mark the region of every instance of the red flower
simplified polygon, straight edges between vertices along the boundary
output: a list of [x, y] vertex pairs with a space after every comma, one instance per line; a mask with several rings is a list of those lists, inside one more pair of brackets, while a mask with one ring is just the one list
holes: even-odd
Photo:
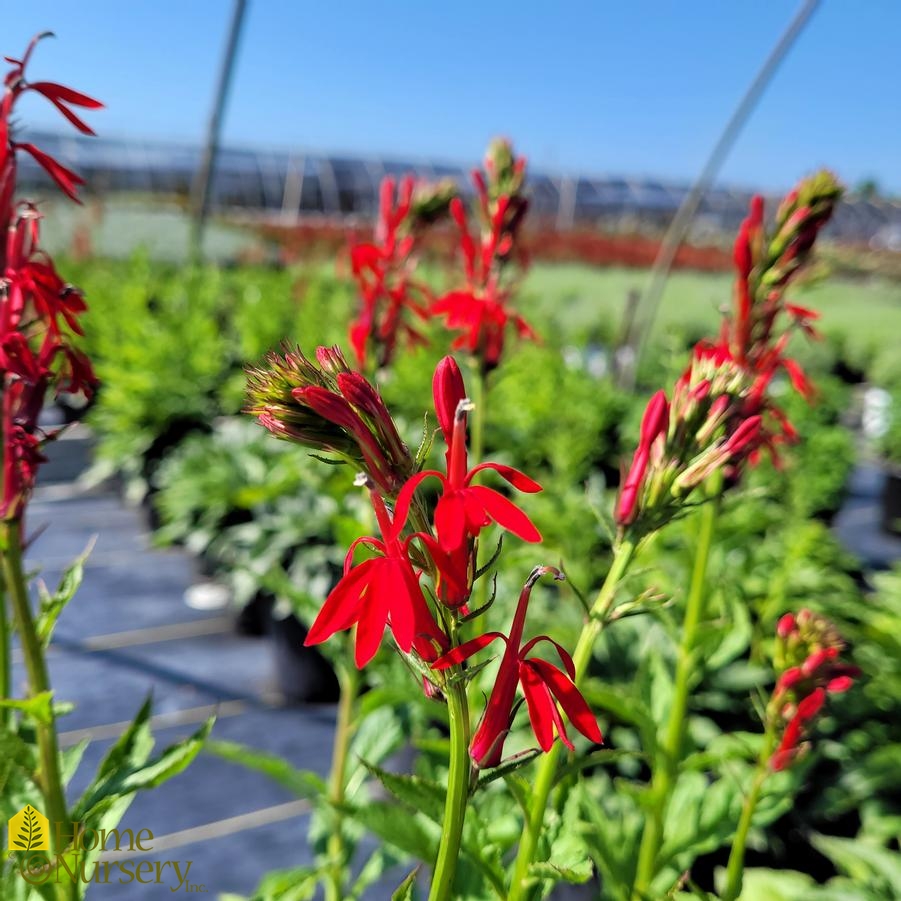
[[[552, 572], [557, 579], [563, 576], [553, 567], [535, 567], [521, 593], [509, 637], [497, 632], [486, 633], [446, 653], [432, 664], [434, 669], [443, 670], [461, 663], [496, 640], [501, 639], [506, 645], [496, 679], [483, 716], [470, 745], [470, 755], [479, 768], [495, 767], [501, 762], [504, 742], [512, 724], [517, 684], [521, 684], [534, 734], [542, 750], [549, 751], [557, 735], [568, 748], [573, 749], [558, 703], [577, 730], [592, 742], [601, 743], [603, 738], [595, 718], [574, 682], [576, 675], [572, 659], [566, 650], [547, 636], [539, 636], [521, 645], [528, 603], [532, 587], [541, 575]], [[544, 660], [527, 655], [541, 641], [552, 643], [561, 660], [566, 672]]]
[[19, 214], [7, 233], [3, 277], [7, 287], [7, 293], [0, 321], [0, 334], [5, 334], [17, 327], [24, 314], [28, 314], [27, 303], [32, 303], [33, 311], [57, 338], [60, 334], [59, 321], [60, 316], [72, 331], [79, 335], [83, 334], [78, 318], [87, 308], [81, 293], [61, 279], [48, 255], [38, 248], [38, 222], [41, 216], [31, 204], [24, 204]]
[[414, 180], [408, 176], [401, 181], [395, 198], [395, 180], [387, 176], [381, 183], [380, 212], [374, 241], [354, 244], [350, 251], [352, 273], [358, 284], [362, 306], [350, 329], [350, 341], [360, 367], [365, 367], [368, 346], [372, 344], [377, 350], [379, 366], [389, 365], [394, 355], [399, 337], [404, 336], [412, 344], [425, 343], [425, 339], [406, 319], [408, 313], [422, 320], [428, 319], [428, 311], [418, 298], [426, 298], [427, 290], [412, 279], [414, 236], [410, 233]]
[[[381, 497], [374, 489], [370, 493], [383, 540], [365, 536], [352, 542], [345, 559], [344, 576], [327, 598], [305, 640], [307, 646], [323, 642], [337, 632], [356, 626], [355, 663], [361, 669], [376, 654], [387, 625], [401, 650], [408, 654], [413, 648], [426, 660], [434, 659], [438, 651], [447, 646], [446, 638], [437, 626], [424, 598], [417, 575], [408, 557], [408, 548], [411, 538], [399, 539], [405, 524], [405, 517], [390, 518]], [[366, 560], [353, 567], [354, 549], [361, 543], [381, 553], [381, 557]]]
[[452, 553], [461, 547], [468, 538], [474, 538], [492, 521], [526, 541], [541, 542], [541, 535], [526, 515], [514, 504], [494, 489], [471, 484], [478, 472], [490, 468], [519, 490], [528, 493], [540, 491], [541, 486], [516, 469], [498, 463], [482, 463], [467, 471], [466, 413], [470, 406], [464, 395], [463, 381], [453, 357], [447, 357], [439, 363], [433, 382], [434, 400], [439, 422], [446, 439], [449, 435], [446, 475], [435, 470], [424, 470], [408, 480], [399, 493], [397, 505], [398, 514], [407, 510], [417, 487], [427, 477], [436, 477], [442, 484], [442, 493], [435, 510], [435, 524], [439, 543], [445, 552]]
[[83, 94], [52, 82], [27, 83], [24, 71], [41, 34], [32, 41], [21, 60], [6, 58], [13, 68], [6, 75], [0, 107], [0, 229], [4, 235], [0, 243], [0, 391], [3, 395], [0, 422], [4, 452], [0, 514], [5, 519], [21, 519], [37, 475], [43, 442], [50, 436], [39, 428], [38, 419], [48, 390], [92, 392], [95, 379], [87, 358], [71, 346], [62, 326], [81, 335], [78, 318], [87, 308], [79, 291], [61, 280], [50, 257], [39, 246], [39, 214], [33, 204], [15, 201], [18, 150], [26, 151], [42, 166], [68, 196], [77, 200], [77, 187], [84, 183], [79, 176], [30, 143], [11, 141], [10, 124], [16, 102], [27, 90], [38, 92], [53, 103], [74, 126], [86, 134], [94, 133], [69, 107], [99, 108], [102, 104]]
[[521, 199], [505, 195], [498, 197], [492, 206], [485, 191], [484, 181], [476, 178], [483, 216], [487, 222], [487, 232], [478, 246], [469, 232], [465, 207], [459, 197], [451, 201], [450, 211], [459, 231], [460, 248], [466, 277], [466, 288], [450, 291], [431, 305], [431, 312], [445, 317], [448, 328], [463, 332], [452, 343], [453, 349], [464, 349], [480, 359], [484, 372], [497, 367], [503, 352], [507, 327], [512, 324], [521, 338], [536, 339], [535, 333], [523, 318], [505, 307], [510, 293], [500, 288], [500, 277], [502, 266], [510, 255], [516, 230], [525, 208]]
[[5, 78], [5, 92], [0, 107], [0, 203], [5, 209], [11, 203], [15, 177], [15, 154], [18, 149], [30, 154], [70, 198], [78, 202], [77, 189], [84, 183], [82, 178], [32, 144], [12, 142], [9, 136], [9, 126], [13, 108], [21, 95], [28, 91], [35, 91], [50, 101], [82, 133], [90, 135], [95, 133], [71, 110], [72, 106], [98, 110], [104, 105], [93, 98], [67, 87], [51, 82], [26, 82], [25, 71], [35, 46], [43, 37], [50, 36], [48, 32], [36, 36], [31, 42], [21, 60], [6, 57], [13, 66]]

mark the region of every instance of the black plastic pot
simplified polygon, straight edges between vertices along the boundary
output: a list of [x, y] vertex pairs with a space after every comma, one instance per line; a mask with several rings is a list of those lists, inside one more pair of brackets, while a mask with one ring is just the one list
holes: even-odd
[[881, 524], [884, 531], [894, 534], [901, 534], [901, 466], [889, 463], [886, 467], [882, 495], [882, 515]]
[[335, 703], [339, 697], [339, 684], [331, 665], [316, 649], [303, 646], [308, 631], [295, 616], [280, 617], [273, 615], [270, 624], [270, 634], [274, 657], [276, 689], [286, 704]]

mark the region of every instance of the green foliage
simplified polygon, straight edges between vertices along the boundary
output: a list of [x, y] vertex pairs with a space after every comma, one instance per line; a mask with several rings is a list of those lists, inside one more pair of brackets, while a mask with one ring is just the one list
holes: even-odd
[[118, 473], [125, 479], [133, 498], [141, 498], [153, 481], [155, 465], [186, 433], [208, 429], [215, 416], [237, 413], [243, 405], [244, 367], [284, 341], [314, 331], [326, 343], [344, 337], [334, 323], [342, 321], [348, 302], [348, 291], [333, 278], [315, 276], [301, 283], [294, 272], [249, 267], [237, 269], [208, 268], [183, 270], [152, 263], [140, 254], [128, 262], [94, 262], [76, 274], [91, 303], [85, 319], [83, 347], [90, 355], [102, 386], [89, 418], [99, 438], [97, 477]]
[[[712, 885], [674, 887], [681, 874], [724, 861], [760, 744], [759, 709], [773, 683], [768, 650], [778, 616], [806, 605], [835, 619], [868, 677], [822, 721], [813, 752], [800, 767], [768, 779], [752, 825], [750, 845], [780, 869], [818, 851], [834, 863], [836, 874], [822, 887], [804, 872], [749, 869], [741, 899], [886, 899], [897, 867], [899, 734], [901, 573], [882, 577], [875, 595], [862, 595], [854, 562], [837, 546], [825, 523], [840, 506], [854, 459], [853, 439], [841, 423], [850, 391], [826, 372], [837, 363], [876, 369], [886, 358], [879, 329], [866, 322], [856, 331], [848, 313], [846, 339], [802, 351], [820, 392], [812, 406], [798, 400], [783, 380], [780, 401], [804, 440], [785, 452], [784, 470], [764, 462], [724, 506], [711, 567], [710, 621], [701, 629], [683, 758], [677, 774], [655, 890], [662, 897], [708, 897]], [[236, 415], [242, 403], [243, 367], [288, 337], [310, 350], [318, 343], [343, 342], [350, 292], [331, 275], [253, 269], [176, 272], [138, 258], [129, 264], [92, 267], [80, 281], [94, 300], [87, 332], [105, 387], [92, 414], [105, 465], [146, 487], [152, 479], [163, 524], [158, 538], [203, 553], [240, 602], [266, 590], [309, 623], [338, 574], [349, 542], [374, 528], [345, 467], [327, 467]], [[536, 560], [563, 565], [570, 580], [560, 590], [535, 596], [528, 627], [570, 644], [609, 566], [611, 493], [606, 486], [633, 448], [646, 395], [632, 397], [591, 372], [601, 358], [584, 350], [589, 343], [614, 339], [625, 294], [638, 273], [596, 274], [565, 268], [535, 272], [523, 308], [545, 342], [515, 346], [501, 368], [489, 376], [486, 440], [487, 457], [522, 468], [545, 486], [523, 504], [546, 539], [540, 548], [506, 541], [488, 628], [504, 628], [522, 582]], [[531, 871], [533, 897], [546, 897], [556, 882], [600, 879], [599, 897], [628, 901], [649, 794], [648, 767], [659, 762], [658, 734], [668, 712], [696, 520], [690, 516], [647, 543], [617, 599], [618, 610], [647, 613], [614, 620], [593, 658], [585, 695], [601, 717], [608, 748], [583, 759], [584, 745], [559, 775], [540, 859]], [[330, 866], [328, 837], [340, 830], [348, 858], [363, 866], [346, 897], [356, 899], [401, 861], [432, 858], [438, 838], [447, 755], [444, 707], [426, 701], [397, 656], [384, 650], [367, 671], [368, 688], [355, 709], [344, 800], [331, 804], [320, 778], [262, 753], [220, 742], [211, 751], [266, 773], [313, 803], [314, 866], [269, 875], [253, 896], [256, 901], [310, 899]], [[506, 750], [523, 758], [482, 776], [472, 794], [456, 891], [460, 899], [502, 897], [509, 863], [522, 835], [522, 810], [531, 787], [531, 736], [520, 711]], [[728, 280], [681, 273], [671, 281], [658, 325], [657, 350], [647, 355], [640, 375], [648, 386], [672, 381], [692, 340], [714, 329], [719, 305], [730, 294]], [[411, 447], [418, 446], [431, 397], [429, 374], [447, 343], [403, 354], [379, 384]], [[396, 775], [387, 761], [411, 742], [416, 751], [412, 775]], [[471, 697], [490, 690], [497, 665], [490, 661], [472, 673]], [[356, 858], [364, 830], [385, 842], [364, 863]], [[340, 669], [348, 653], [346, 639], [322, 646]], [[413, 897], [415, 871], [396, 895]], [[11, 779], [15, 764], [3, 762], [0, 779]], [[811, 303], [834, 296], [818, 285]], [[836, 820], [853, 839], [834, 838]], [[10, 738], [11, 761], [22, 755]]]

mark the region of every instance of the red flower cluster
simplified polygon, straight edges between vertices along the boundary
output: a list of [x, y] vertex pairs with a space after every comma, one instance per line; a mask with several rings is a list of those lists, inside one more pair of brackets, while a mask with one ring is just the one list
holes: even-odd
[[18, 150], [29, 153], [69, 197], [78, 202], [77, 189], [83, 182], [79, 176], [30, 143], [13, 141], [10, 124], [17, 100], [31, 90], [51, 101], [74, 126], [87, 135], [93, 132], [70, 107], [101, 108], [101, 103], [69, 88], [50, 82], [27, 82], [24, 70], [42, 34], [32, 40], [21, 60], [6, 57], [12, 67], [6, 77], [4, 95], [0, 107], [0, 220], [6, 240], [0, 243], [0, 384], [3, 392], [2, 425], [4, 444], [3, 485], [0, 514], [5, 519], [21, 518], [42, 458], [41, 445], [51, 436], [41, 432], [37, 423], [47, 390], [91, 393], [95, 380], [88, 359], [72, 346], [67, 332], [82, 333], [77, 318], [87, 309], [80, 292], [60, 278], [49, 255], [39, 247], [40, 214], [33, 204], [15, 201]]
[[822, 710], [829, 695], [843, 693], [851, 688], [860, 671], [857, 667], [839, 662], [844, 643], [832, 623], [824, 617], [803, 608], [797, 615], [788, 613], [780, 619], [777, 628], [777, 662], [786, 665], [778, 679], [770, 705], [770, 715], [785, 727], [780, 743], [770, 762], [771, 768], [777, 771], [785, 769], [801, 756], [807, 748], [804, 738], [808, 735], [814, 721]]
[[419, 299], [427, 296], [426, 289], [412, 278], [415, 263], [412, 257], [415, 241], [410, 225], [414, 180], [407, 175], [396, 190], [394, 179], [387, 177], [381, 183], [379, 215], [373, 242], [362, 242], [352, 245], [350, 250], [351, 270], [358, 285], [362, 305], [358, 315], [350, 327], [349, 337], [359, 366], [364, 368], [370, 343], [377, 349], [377, 366], [386, 366], [391, 362], [400, 336], [404, 334], [411, 343], [424, 343], [424, 337], [404, 319], [407, 312], [423, 320], [428, 317], [427, 307]]
[[[514, 156], [508, 141], [498, 140], [491, 144], [485, 158], [485, 171], [472, 171], [481, 236], [471, 234], [466, 207], [451, 182], [415, 187], [413, 177], [404, 177], [398, 186], [390, 176], [382, 181], [378, 219], [372, 241], [351, 243], [350, 251], [351, 270], [360, 294], [361, 308], [350, 328], [350, 341], [360, 368], [365, 366], [370, 349], [376, 350], [376, 366], [390, 365], [402, 337], [412, 344], [425, 343], [425, 337], [411, 321], [442, 317], [449, 329], [462, 332], [452, 343], [452, 348], [465, 350], [480, 360], [483, 373], [495, 368], [502, 357], [507, 329], [512, 325], [520, 337], [534, 339], [535, 335], [528, 323], [508, 307], [514, 281], [506, 276], [524, 267], [525, 253], [516, 245], [520, 226], [528, 206], [524, 196], [525, 160]], [[417, 248], [425, 226], [443, 217], [449, 211], [457, 229], [464, 274], [463, 283], [432, 302], [427, 287], [415, 278]]]
[[[399, 489], [390, 481], [386, 492], [376, 479], [384, 476], [380, 447], [386, 434], [396, 437], [396, 429], [375, 390], [358, 374], [349, 371], [335, 349], [319, 349], [320, 370], [298, 352], [269, 360], [274, 370], [251, 372], [251, 396], [260, 403], [254, 411], [275, 434], [318, 448], [337, 450], [344, 458], [363, 462], [362, 484], [367, 485], [381, 537], [364, 536], [353, 542], [345, 558], [344, 575], [326, 599], [306, 638], [306, 645], [318, 644], [356, 625], [355, 662], [361, 668], [377, 653], [387, 627], [401, 651], [432, 665], [436, 683], [443, 684], [443, 673], [499, 637], [508, 643], [498, 680], [470, 751], [479, 767], [499, 762], [515, 709], [515, 685], [521, 681], [535, 735], [544, 751], [550, 748], [556, 734], [571, 748], [558, 703], [579, 731], [595, 742], [602, 740], [597, 724], [574, 684], [575, 673], [570, 655], [545, 635], [522, 643], [528, 599], [535, 580], [550, 568], [536, 568], [523, 590], [509, 637], [492, 631], [455, 648], [454, 644], [473, 589], [480, 533], [493, 522], [528, 542], [541, 542], [541, 535], [526, 514], [500, 492], [473, 482], [479, 472], [494, 471], [520, 492], [539, 492], [541, 486], [516, 469], [491, 462], [468, 468], [465, 419], [471, 407], [459, 368], [450, 356], [438, 364], [433, 381], [433, 397], [439, 425], [445, 440], [447, 471], [425, 470], [410, 476]], [[565, 672], [538, 658], [527, 656], [539, 641], [552, 642], [559, 653]], [[431, 516], [417, 489], [427, 477], [439, 481], [440, 493]], [[376, 555], [354, 565], [355, 550], [362, 544]], [[385, 503], [394, 499], [393, 513]], [[422, 585], [425, 576], [433, 590]]]
[[466, 397], [461, 373], [452, 357], [446, 357], [438, 364], [433, 382], [435, 410], [448, 448], [446, 454], [447, 474], [432, 470], [425, 470], [413, 476], [402, 489], [398, 499], [398, 509], [406, 509], [419, 485], [425, 478], [434, 477], [440, 480], [442, 491], [435, 508], [434, 519], [437, 539], [428, 534], [422, 536], [436, 566], [438, 596], [446, 605], [461, 607], [469, 597], [475, 567], [476, 543], [480, 531], [492, 521], [527, 542], [541, 542], [540, 533], [522, 511], [497, 491], [484, 486], [471, 484], [480, 471], [492, 469], [519, 491], [530, 493], [540, 491], [541, 486], [517, 470], [497, 463], [483, 463], [467, 470], [466, 413], [472, 407]]
[[489, 148], [485, 162], [485, 175], [476, 169], [472, 174], [477, 196], [477, 209], [482, 229], [480, 243], [471, 235], [465, 207], [458, 197], [451, 202], [451, 214], [459, 232], [459, 247], [465, 272], [465, 285], [445, 294], [431, 305], [431, 312], [444, 317], [448, 328], [462, 332], [451, 345], [455, 349], [464, 349], [479, 359], [484, 373], [499, 365], [503, 352], [507, 329], [512, 324], [520, 338], [536, 339], [535, 333], [523, 318], [509, 309], [510, 287], [504, 287], [504, 277], [513, 259], [519, 229], [527, 208], [527, 202], [522, 193], [525, 173], [525, 159], [514, 157], [510, 143], [498, 139]]
[[765, 448], [778, 463], [777, 445], [796, 438], [795, 430], [767, 392], [776, 374], [784, 369], [796, 389], [807, 398], [813, 390], [797, 362], [784, 355], [789, 341], [796, 328], [815, 337], [812, 323], [817, 313], [785, 302], [784, 290], [808, 261], [817, 234], [830, 217], [841, 190], [830, 173], [820, 173], [801, 183], [778, 208], [776, 234], [768, 240], [763, 228], [763, 204], [760, 198], [753, 199], [750, 214], [740, 228], [734, 255], [737, 272], [735, 311], [725, 319], [720, 337], [716, 342], [701, 341], [693, 350], [691, 362], [674, 387], [671, 403], [661, 390], [651, 399], [645, 412], [639, 444], [620, 491], [615, 517], [620, 527], [656, 528], [674, 514], [689, 493], [720, 469], [735, 478], [747, 462], [754, 463]]
[[[382, 496], [373, 489], [370, 493], [383, 540], [367, 537], [356, 541], [347, 555], [344, 577], [330, 594], [307, 638], [308, 645], [318, 643], [358, 622], [357, 661], [361, 667], [374, 655], [387, 621], [401, 649], [408, 653], [416, 637], [446, 648], [448, 643], [431, 614], [421, 615], [429, 610], [418, 580], [425, 569], [433, 578], [439, 600], [451, 609], [463, 608], [471, 594], [479, 532], [493, 521], [527, 541], [541, 541], [540, 534], [525, 514], [511, 502], [490, 488], [470, 484], [477, 471], [494, 469], [518, 489], [529, 492], [540, 491], [539, 485], [515, 469], [487, 462], [466, 473], [465, 400], [462, 376], [454, 360], [448, 356], [438, 364], [433, 382], [435, 405], [440, 425], [448, 441], [448, 475], [429, 470], [410, 477], [397, 493], [393, 519], [387, 513]], [[443, 492], [434, 509], [434, 530], [415, 499], [416, 488], [427, 475], [441, 480]], [[352, 567], [353, 550], [361, 542], [384, 556]], [[410, 546], [412, 539], [420, 539], [429, 554], [414, 567]], [[339, 398], [333, 398], [334, 411], [322, 406], [321, 415], [328, 420], [337, 416]], [[418, 522], [402, 541], [401, 537], [413, 510]], [[377, 623], [364, 617], [365, 610], [371, 618], [373, 603], [383, 611]], [[389, 598], [402, 605], [403, 613], [391, 616]], [[416, 646], [422, 659], [434, 659], [435, 654]], [[412, 634], [407, 625], [415, 622], [421, 628]], [[371, 483], [368, 470], [363, 478]], [[392, 592], [382, 587], [393, 584]]]

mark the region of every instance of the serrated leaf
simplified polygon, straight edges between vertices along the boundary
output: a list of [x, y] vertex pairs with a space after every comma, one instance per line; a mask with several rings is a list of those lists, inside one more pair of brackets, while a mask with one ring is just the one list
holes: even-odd
[[587, 882], [593, 874], [593, 868], [590, 860], [586, 859], [573, 866], [567, 866], [550, 861], [533, 862], [529, 868], [530, 875], [543, 879], [550, 879], [555, 882], [563, 881], [572, 884], [582, 884]]
[[432, 861], [437, 851], [440, 830], [429, 820], [416, 814], [412, 814], [408, 808], [393, 803], [376, 801], [357, 806], [345, 805], [340, 807], [343, 813], [360, 824], [387, 844], [419, 860]]
[[363, 760], [362, 763], [371, 774], [398, 800], [426, 816], [438, 825], [443, 823], [446, 792], [444, 787], [436, 783], [415, 775], [401, 775], [393, 774]]

